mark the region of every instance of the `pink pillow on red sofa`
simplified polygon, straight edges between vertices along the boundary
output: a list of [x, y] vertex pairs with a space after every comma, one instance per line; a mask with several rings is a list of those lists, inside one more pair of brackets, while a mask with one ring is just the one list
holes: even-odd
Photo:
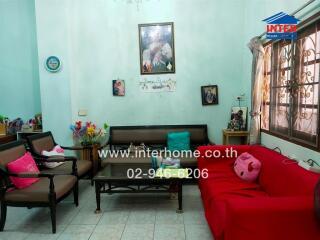
[[[21, 157], [16, 160], [11, 162], [7, 164], [8, 171], [11, 173], [17, 174], [22, 173], [40, 173], [40, 172], [33, 158], [29, 152], [27, 152]], [[28, 178], [10, 177], [11, 182], [14, 184], [16, 188], [21, 189], [29, 187], [29, 186], [38, 181], [39, 181], [39, 178]]]
[[246, 181], [253, 182], [256, 180], [259, 175], [261, 167], [261, 162], [249, 153], [245, 152], [240, 155], [236, 160], [234, 164], [234, 170], [238, 176], [242, 179]]

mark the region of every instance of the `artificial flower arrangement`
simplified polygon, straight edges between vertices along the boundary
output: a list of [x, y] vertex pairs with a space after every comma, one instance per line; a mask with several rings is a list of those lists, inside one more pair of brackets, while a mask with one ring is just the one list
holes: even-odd
[[2, 115], [0, 115], [0, 123], [4, 124], [4, 123], [8, 122], [9, 119], [6, 117]]
[[94, 124], [91, 122], [87, 122], [84, 124], [80, 121], [76, 121], [75, 124], [70, 126], [71, 131], [72, 130], [74, 138], [79, 141], [82, 146], [85, 146], [97, 144], [101, 144], [104, 139], [108, 125], [107, 123], [104, 123], [103, 128], [97, 128], [96, 124]]

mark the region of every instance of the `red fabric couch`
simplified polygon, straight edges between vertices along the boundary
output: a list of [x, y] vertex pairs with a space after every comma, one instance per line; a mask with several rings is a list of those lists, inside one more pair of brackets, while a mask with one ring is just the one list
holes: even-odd
[[[299, 240], [303, 239], [312, 240], [320, 240], [320, 223], [315, 216], [314, 201], [314, 190], [317, 183], [319, 181], [320, 175], [305, 170], [286, 157], [274, 151], [261, 146], [250, 146], [246, 145], [238, 146], [217, 146], [203, 146], [198, 148], [201, 154], [198, 160], [198, 166], [200, 170], [208, 169], [208, 178], [199, 180], [199, 185], [204, 206], [206, 218], [216, 240], [278, 240], [282, 239]], [[233, 157], [224, 153], [226, 148], [236, 150], [238, 155], [244, 152], [248, 152], [261, 161], [262, 165], [261, 171], [257, 182], [251, 183], [243, 181], [234, 173], [233, 165], [236, 158], [234, 153]], [[216, 154], [220, 152], [221, 156], [215, 158], [207, 155], [213, 152]]]

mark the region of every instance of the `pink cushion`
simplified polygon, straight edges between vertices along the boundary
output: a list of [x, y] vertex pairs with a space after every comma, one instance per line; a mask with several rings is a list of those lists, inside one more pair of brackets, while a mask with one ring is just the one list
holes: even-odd
[[261, 166], [261, 162], [249, 153], [245, 152], [240, 155], [236, 160], [234, 164], [234, 170], [238, 176], [242, 179], [246, 181], [252, 182], [256, 180], [260, 172]]
[[[11, 162], [7, 164], [8, 171], [11, 173], [17, 174], [22, 173], [40, 173], [38, 168], [33, 158], [29, 152], [27, 152], [21, 157], [16, 160]], [[14, 184], [16, 188], [21, 189], [26, 188], [36, 182], [39, 181], [39, 178], [28, 178], [10, 177], [11, 182]]]
[[[64, 156], [64, 149], [63, 149], [58, 145], [57, 145], [50, 151], [42, 151], [42, 153], [41, 154], [48, 157], [63, 156]], [[65, 163], [63, 162], [57, 162], [51, 161], [53, 162], [45, 162], [44, 165], [47, 168], [51, 168], [49, 169], [55, 168]]]
[[60, 145], [56, 145], [53, 149], [52, 151], [54, 151], [58, 153], [63, 153], [64, 155], [64, 151], [63, 147], [62, 149]]

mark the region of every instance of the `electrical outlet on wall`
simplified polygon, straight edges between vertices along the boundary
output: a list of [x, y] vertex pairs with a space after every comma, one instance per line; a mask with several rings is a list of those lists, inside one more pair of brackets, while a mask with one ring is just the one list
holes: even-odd
[[79, 116], [83, 117], [88, 115], [88, 113], [87, 109], [80, 109], [78, 112], [78, 116]]
[[238, 100], [236, 101], [245, 101], [246, 99], [246, 97], [244, 93], [240, 94], [239, 97], [238, 95], [236, 99]]
[[246, 95], [244, 93], [237, 95], [233, 95], [234, 101], [237, 106], [241, 106], [242, 107], [246, 106], [246, 100], [247, 102]]

